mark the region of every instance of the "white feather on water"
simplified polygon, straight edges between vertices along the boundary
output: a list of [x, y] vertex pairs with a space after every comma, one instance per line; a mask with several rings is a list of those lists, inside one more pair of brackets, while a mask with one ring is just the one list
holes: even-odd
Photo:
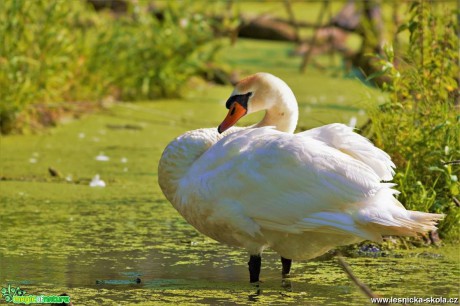
[[96, 174], [93, 179], [92, 179], [90, 183], [90, 187], [106, 187], [106, 183], [102, 180], [100, 179], [100, 175], [98, 174]]
[[110, 158], [102, 153], [99, 154], [99, 155], [94, 158], [98, 161], [109, 161], [110, 159]]

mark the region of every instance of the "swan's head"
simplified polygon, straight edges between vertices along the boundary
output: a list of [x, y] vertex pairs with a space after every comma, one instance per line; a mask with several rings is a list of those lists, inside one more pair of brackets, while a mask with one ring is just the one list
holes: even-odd
[[297, 111], [297, 103], [292, 92], [286, 83], [277, 77], [268, 73], [257, 73], [243, 79], [237, 83], [231, 95], [226, 103], [226, 107], [229, 111], [225, 119], [218, 127], [218, 132], [221, 133], [233, 126], [239, 119], [248, 114], [254, 113], [263, 110], [267, 110], [278, 107], [281, 102], [291, 99], [283, 99], [288, 96], [294, 100], [294, 107]]

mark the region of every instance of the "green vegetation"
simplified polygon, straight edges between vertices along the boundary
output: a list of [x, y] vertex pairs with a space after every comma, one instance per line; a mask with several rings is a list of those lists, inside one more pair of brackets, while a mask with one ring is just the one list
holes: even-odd
[[397, 165], [397, 171], [394, 182], [398, 184], [397, 189], [402, 192], [398, 199], [409, 209], [442, 213], [446, 214], [446, 219], [440, 223], [440, 232], [443, 237], [458, 240], [460, 236], [460, 211], [455, 202], [460, 193], [459, 187], [460, 125], [459, 105], [455, 105], [459, 92], [456, 78], [459, 74], [458, 39], [456, 35], [458, 28], [455, 15], [450, 12], [436, 12], [430, 4], [415, 2], [411, 7], [411, 14], [409, 20], [401, 26], [400, 31], [410, 31], [410, 42], [402, 56], [396, 56], [391, 45], [385, 48], [386, 58], [382, 59], [382, 73], [387, 73], [393, 80], [393, 84], [387, 84], [384, 88], [389, 94], [387, 102], [382, 105], [379, 110], [370, 113], [373, 131], [373, 139], [377, 145], [390, 154]]
[[213, 24], [206, 20], [204, 15], [186, 10], [187, 3], [172, 1], [164, 8], [162, 18], [157, 18], [144, 2], [132, 3], [129, 14], [116, 16], [108, 12], [96, 13], [85, 1], [7, 0], [0, 2], [0, 35], [3, 39], [0, 50], [0, 132], [5, 133], [28, 128], [23, 122], [37, 120], [36, 106], [61, 107], [65, 102], [80, 101], [96, 102], [108, 96], [121, 100], [138, 100], [162, 97], [178, 96], [180, 88], [190, 76], [202, 73], [219, 49], [220, 42], [214, 39]]

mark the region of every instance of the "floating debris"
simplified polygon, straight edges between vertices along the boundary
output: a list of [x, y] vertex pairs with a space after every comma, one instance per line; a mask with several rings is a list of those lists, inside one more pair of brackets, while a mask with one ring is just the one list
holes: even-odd
[[95, 159], [98, 161], [109, 161], [110, 159], [110, 158], [102, 153], [100, 153]]
[[127, 163], [128, 159], [126, 157], [122, 157], [121, 159], [121, 163]]
[[372, 245], [362, 245], [358, 250], [358, 252], [363, 253], [377, 253], [381, 252], [380, 248], [378, 246]]
[[65, 180], [68, 182], [72, 182], [73, 180], [73, 178], [71, 174], [70, 174], [66, 176]]
[[81, 140], [82, 139], [86, 137], [85, 133], [79, 133], [78, 136]]
[[106, 183], [102, 180], [100, 178], [99, 174], [96, 174], [92, 180], [91, 181], [89, 185], [91, 186], [89, 187], [106, 187]]
[[35, 158], [30, 158], [29, 161], [31, 163], [36, 163], [37, 161], [37, 159]]
[[419, 253], [413, 254], [413, 257], [417, 258], [434, 259], [441, 259], [445, 257], [441, 254], [434, 253], [426, 251], [421, 252], [423, 253]]
[[61, 175], [58, 170], [55, 169], [51, 167], [49, 167], [48, 170], [49, 174], [53, 177], [61, 177]]
[[133, 124], [118, 125], [114, 124], [109, 124], [108, 123], [107, 128], [116, 130], [117, 129], [135, 130], [142, 130], [143, 128], [142, 126]]
[[137, 279], [123, 280], [96, 280], [96, 284], [101, 285], [123, 285], [138, 284], [142, 282], [140, 278], [135, 278]]

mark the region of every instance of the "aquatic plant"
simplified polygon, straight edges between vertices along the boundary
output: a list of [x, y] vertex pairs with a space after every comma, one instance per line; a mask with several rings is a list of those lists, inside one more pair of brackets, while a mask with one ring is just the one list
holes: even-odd
[[447, 214], [445, 218], [440, 224], [440, 233], [442, 237], [455, 240], [459, 239], [460, 210], [458, 206], [458, 198], [460, 191], [458, 179], [460, 165], [454, 161], [459, 159], [460, 153], [459, 141], [460, 135], [459, 94], [457, 77], [459, 72], [458, 41], [456, 34], [458, 27], [454, 15], [449, 9], [442, 12], [436, 6], [419, 1], [410, 6], [410, 18], [399, 28], [399, 32], [408, 31], [410, 39], [405, 49], [399, 50], [400, 54], [396, 53], [390, 44], [384, 48], [385, 56], [381, 58], [382, 70], [380, 74], [386, 73], [393, 81], [384, 85], [383, 89], [389, 93], [387, 101], [377, 109], [373, 108], [369, 113], [372, 125], [372, 138], [377, 145], [390, 154], [398, 167], [394, 182], [398, 184], [398, 189], [401, 193], [398, 198], [408, 209]]
[[[24, 130], [31, 121], [39, 121], [43, 115], [37, 105], [59, 112], [62, 108], [71, 111], [79, 106], [75, 101], [89, 101], [95, 104], [105, 98], [110, 97], [125, 101], [152, 99], [162, 97], [179, 96], [181, 87], [190, 76], [202, 74], [212, 62], [221, 45], [219, 40], [214, 38], [214, 24], [206, 19], [206, 15], [187, 8], [188, 2], [170, 2], [163, 8], [161, 18], [152, 11], [147, 2], [129, 2], [128, 13], [117, 16], [109, 12], [97, 12], [85, 1], [44, 1], [9, 0], [0, 2], [0, 35], [3, 39], [0, 50], [0, 132], [6, 133], [16, 130]], [[44, 119], [53, 123], [53, 114]]]

